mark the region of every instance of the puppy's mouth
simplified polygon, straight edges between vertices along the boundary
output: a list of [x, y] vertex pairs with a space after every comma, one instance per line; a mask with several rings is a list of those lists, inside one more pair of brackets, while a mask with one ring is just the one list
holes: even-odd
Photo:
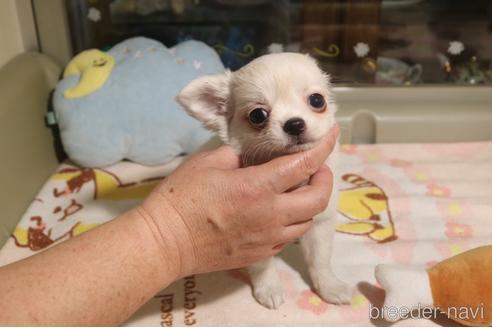
[[250, 145], [249, 147], [245, 148], [241, 156], [242, 164], [243, 166], [258, 165], [269, 161], [274, 158], [285, 155], [304, 151], [313, 148], [318, 143], [319, 139], [314, 139], [303, 137], [290, 137], [285, 144], [276, 143], [272, 139], [271, 143], [266, 142], [258, 144], [262, 147], [255, 145]]
[[295, 137], [290, 139], [288, 144], [285, 147], [285, 151], [288, 153], [294, 153], [310, 149], [314, 147], [317, 141], [315, 140], [310, 139], [300, 136], [302, 137]]

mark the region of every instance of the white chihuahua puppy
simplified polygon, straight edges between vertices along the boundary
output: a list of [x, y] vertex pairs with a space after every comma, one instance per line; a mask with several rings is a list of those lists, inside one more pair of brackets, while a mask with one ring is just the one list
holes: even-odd
[[[243, 166], [261, 164], [281, 155], [297, 152], [311, 148], [327, 133], [335, 123], [336, 104], [330, 91], [329, 77], [321, 71], [314, 59], [307, 55], [292, 53], [280, 53], [259, 57], [237, 71], [201, 77], [193, 81], [180, 92], [177, 99], [189, 114], [199, 120], [208, 128], [216, 132], [223, 142], [232, 146], [241, 157]], [[302, 250], [307, 262], [311, 279], [315, 289], [324, 300], [333, 303], [346, 303], [350, 301], [350, 290], [347, 285], [336, 277], [331, 267], [332, 240], [338, 201], [336, 184], [334, 184], [333, 191], [329, 205], [323, 212], [315, 217], [313, 226], [300, 240]], [[273, 257], [248, 267], [253, 287], [253, 293], [257, 301], [268, 308], [275, 309], [283, 303], [283, 289], [274, 265]], [[336, 177], [336, 151], [326, 161]]]

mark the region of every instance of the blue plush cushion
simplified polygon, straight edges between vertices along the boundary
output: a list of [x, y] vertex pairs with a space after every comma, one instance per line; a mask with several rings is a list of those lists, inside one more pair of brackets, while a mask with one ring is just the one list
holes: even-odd
[[76, 75], [68, 76], [58, 83], [54, 95], [54, 107], [61, 133], [62, 141], [66, 152], [72, 160], [82, 166], [95, 167], [106, 166], [126, 158], [145, 165], [156, 165], [166, 163], [182, 153], [191, 153], [210, 138], [210, 133], [201, 126], [199, 122], [187, 115], [175, 101], [175, 97], [182, 88], [193, 79], [201, 75], [222, 72], [224, 68], [216, 52], [202, 42], [194, 41], [186, 41], [170, 49], [155, 40], [139, 37], [126, 40], [113, 47], [108, 53], [114, 57], [115, 64], [108, 78], [100, 88], [85, 96], [68, 99], [64, 97], [64, 91], [78, 84], [80, 77]]

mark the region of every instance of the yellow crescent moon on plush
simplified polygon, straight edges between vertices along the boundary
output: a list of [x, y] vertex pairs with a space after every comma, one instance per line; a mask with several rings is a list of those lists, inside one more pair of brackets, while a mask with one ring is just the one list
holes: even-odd
[[80, 53], [71, 60], [65, 69], [63, 77], [66, 77], [75, 75], [80, 76], [79, 84], [69, 89], [65, 90], [64, 95], [65, 98], [76, 98], [88, 95], [100, 88], [107, 80], [114, 66], [115, 61], [111, 55], [96, 49], [91, 49]]

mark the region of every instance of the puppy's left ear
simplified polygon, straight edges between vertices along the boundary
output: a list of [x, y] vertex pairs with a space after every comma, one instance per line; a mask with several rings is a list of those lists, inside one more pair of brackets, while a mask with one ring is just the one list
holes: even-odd
[[230, 83], [232, 74], [229, 70], [220, 74], [203, 76], [194, 80], [181, 90], [176, 99], [190, 115], [202, 122], [207, 128], [219, 133], [223, 139], [227, 139], [227, 104], [230, 94]]

